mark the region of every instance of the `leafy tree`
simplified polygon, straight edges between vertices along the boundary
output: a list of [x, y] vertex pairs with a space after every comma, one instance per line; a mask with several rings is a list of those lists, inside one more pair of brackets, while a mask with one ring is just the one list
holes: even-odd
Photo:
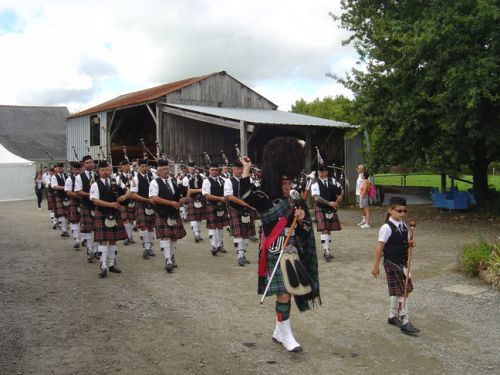
[[499, 37], [500, 13], [497, 0], [341, 0], [343, 13], [339, 16], [331, 15], [352, 34], [344, 43], [352, 43], [367, 68], [363, 70], [352, 69], [351, 74], [340, 80], [355, 93], [358, 118], [354, 121], [368, 131], [372, 142], [371, 162], [375, 165], [396, 164], [411, 166], [428, 164], [441, 173], [455, 173], [465, 164], [472, 170], [475, 194], [480, 205], [486, 205], [488, 197], [487, 167], [490, 162], [500, 158], [499, 95]]
[[354, 102], [342, 95], [339, 95], [334, 98], [328, 97], [321, 99], [317, 98], [311, 102], [307, 102], [303, 99], [297, 100], [293, 106], [292, 104], [291, 112], [303, 114], [337, 121], [353, 123], [355, 117], [354, 112]]

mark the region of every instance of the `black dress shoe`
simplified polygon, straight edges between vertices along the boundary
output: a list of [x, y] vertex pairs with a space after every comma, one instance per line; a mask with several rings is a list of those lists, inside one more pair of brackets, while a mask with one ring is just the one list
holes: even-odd
[[63, 237], [69, 237], [69, 234], [66, 232], [62, 232], [60, 236]]
[[172, 262], [166, 261], [165, 268], [167, 272], [167, 273], [171, 273], [172, 272], [174, 267], [173, 266]]
[[388, 324], [396, 326], [400, 328], [402, 327], [402, 321], [398, 318], [395, 316], [391, 318], [388, 318]]
[[102, 278], [106, 277], [107, 273], [107, 272], [106, 268], [100, 268], [99, 275], [100, 278]]
[[173, 254], [171, 258], [171, 259], [173, 267], [174, 268], [178, 268], [178, 266], [175, 260], [175, 258]]
[[218, 252], [218, 248], [214, 247], [212, 247], [211, 250], [211, 252], [213, 256], [216, 256]]
[[109, 271], [113, 273], [120, 273], [122, 272], [121, 269], [120, 269], [116, 266], [112, 265], [114, 266], [110, 266], [109, 269]]
[[151, 257], [157, 256], [156, 255], [153, 251], [153, 249], [149, 249], [148, 251], [148, 255]]
[[221, 247], [218, 247], [218, 251], [222, 253], [227, 253], [227, 249], [226, 251], [223, 246], [219, 246]]
[[99, 260], [101, 255], [102, 254], [98, 251], [94, 253], [94, 255], [95, 259]]
[[126, 246], [130, 245], [130, 241], [128, 238], [123, 241], [123, 245]]
[[143, 252], [143, 258], [145, 259], [149, 259], [149, 251], [146, 249], [144, 249]]
[[401, 332], [405, 333], [406, 334], [416, 336], [419, 331], [420, 333], [420, 330], [413, 326], [412, 325], [410, 322], [406, 322], [408, 323], [402, 325], [401, 328]]

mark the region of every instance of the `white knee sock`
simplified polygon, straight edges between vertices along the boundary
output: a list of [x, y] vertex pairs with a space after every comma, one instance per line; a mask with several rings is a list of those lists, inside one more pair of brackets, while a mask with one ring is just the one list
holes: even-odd
[[224, 229], [217, 229], [216, 232], [217, 247], [222, 246], [223, 240], [223, 235]]
[[210, 239], [211, 245], [212, 247], [216, 248], [217, 246], [217, 230], [215, 229], [208, 229], [208, 234]]
[[[95, 241], [93, 241], [93, 249], [94, 253], [98, 252], [99, 251], [98, 247], [99, 249], [99, 242]], [[95, 238], [93, 234], [92, 233], [92, 237]]]
[[151, 247], [153, 247], [155, 235], [154, 231], [149, 231], [148, 234], [148, 239], [151, 244]]
[[171, 259], [171, 254], [172, 256], [171, 249], [170, 240], [160, 240], [160, 246], [164, 253], [164, 256], [166, 260], [169, 259]]
[[149, 232], [144, 230], [140, 230], [140, 236], [142, 240], [144, 248], [148, 249], [149, 247], [146, 245], [150, 242], [148, 240], [149, 238]]
[[71, 226], [71, 230], [73, 237], [74, 240], [77, 241], [79, 240], [79, 225], [77, 224], [73, 224], [72, 222]]
[[408, 308], [408, 297], [406, 300], [406, 304], [404, 307], [404, 297], [399, 297], [398, 300], [399, 304], [399, 308], [400, 312], [399, 314], [400, 318], [404, 324], [408, 323], [409, 319]]
[[66, 218], [63, 216], [64, 217], [59, 217], [59, 220], [62, 232], [66, 232], [67, 230]]
[[176, 248], [176, 242], [178, 241], [174, 240], [170, 240], [170, 245], [172, 257], [174, 255]]
[[99, 245], [98, 248], [98, 250], [101, 254], [100, 258], [101, 266], [102, 267], [106, 267], [107, 265], [108, 247], [107, 245]]
[[191, 225], [192, 231], [194, 235], [199, 235], [200, 233], [201, 222], [199, 221], [191, 221]]
[[390, 305], [389, 318], [398, 317], [399, 317], [399, 297], [397, 296], [391, 296], [390, 299]]
[[328, 251], [329, 249], [329, 235], [327, 234], [321, 234], [320, 239], [321, 237], [321, 243], [324, 251]]
[[117, 246], [115, 245], [109, 245], [108, 248], [108, 266], [114, 266], [116, 265], [117, 251]]
[[133, 234], [133, 225], [130, 223], [125, 223], [124, 225], [126, 230], [127, 236], [130, 240], [132, 238]]
[[235, 238], [234, 241], [235, 250], [236, 250], [238, 257], [239, 258], [243, 257], [245, 255], [245, 251], [244, 242], [243, 238]]

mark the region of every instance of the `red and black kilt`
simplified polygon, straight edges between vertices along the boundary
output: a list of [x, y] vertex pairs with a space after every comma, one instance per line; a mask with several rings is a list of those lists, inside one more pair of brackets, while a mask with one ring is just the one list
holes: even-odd
[[[266, 255], [267, 261], [267, 267], [266, 276], [263, 278], [259, 278], [257, 294], [264, 294], [265, 288], [267, 285], [270, 277], [278, 259], [280, 252], [272, 253], [268, 251]], [[268, 290], [266, 296], [279, 295], [288, 293], [285, 288], [284, 281], [280, 266], [278, 266], [275, 273]], [[260, 250], [259, 252], [259, 260], [260, 258]]]
[[206, 200], [205, 198], [201, 198], [202, 206], [201, 208], [195, 208], [194, 205], [194, 200], [190, 198], [188, 201], [188, 220], [191, 221], [199, 221], [206, 220], [207, 218], [206, 206], [207, 206]]
[[156, 215], [155, 214], [151, 215], [146, 215], [144, 210], [145, 204], [141, 202], [136, 202], [135, 210], [135, 214], [136, 224], [139, 229], [145, 231], [145, 230], [149, 231], [153, 231], [154, 229], [156, 219]]
[[156, 223], [155, 227], [156, 231], [156, 238], [161, 240], [163, 238], [167, 238], [173, 240], [177, 240], [181, 239], [186, 236], [186, 232], [184, 228], [182, 220], [179, 213], [172, 216], [177, 220], [177, 224], [171, 227], [167, 225], [165, 218], [160, 216], [156, 213]]
[[55, 206], [54, 199], [54, 194], [51, 190], [50, 192], [47, 188], [47, 200], [48, 210], [51, 211], [54, 209], [54, 204]]
[[66, 216], [66, 210], [64, 206], [63, 205], [63, 198], [58, 197], [56, 196], [54, 200], [55, 202], [53, 209], [54, 211], [54, 216], [57, 218]]
[[94, 241], [101, 243], [104, 242], [114, 242], [126, 239], [127, 235], [120, 213], [117, 210], [116, 221], [116, 226], [112, 228], [105, 227], [104, 221], [107, 216], [96, 209], [95, 212], [95, 218], [94, 237]]
[[223, 208], [224, 208], [222, 217], [217, 216], [217, 205], [207, 204], [207, 226], [206, 224], [207, 229], [222, 229], [227, 226], [229, 226], [229, 220], [226, 206], [224, 203]]
[[243, 238], [247, 239], [252, 236], [255, 236], [256, 233], [254, 219], [254, 213], [250, 211], [250, 222], [246, 224], [242, 223], [240, 215], [237, 210], [228, 205], [229, 218], [231, 234], [233, 236], [236, 238]]
[[135, 219], [135, 206], [133, 207], [128, 207], [128, 205], [120, 205], [120, 209], [122, 218], [124, 221], [128, 221], [132, 223]]
[[91, 233], [94, 229], [94, 223], [95, 219], [91, 214], [91, 208], [85, 205], [86, 204], [81, 204], [80, 219], [80, 229], [82, 233]]
[[317, 223], [317, 232], [330, 231], [337, 231], [341, 230], [341, 225], [337, 213], [333, 213], [333, 217], [330, 220], [326, 218], [325, 213], [323, 213], [320, 207], [316, 206], [314, 208], [315, 216]]
[[[405, 284], [406, 277], [402, 265], [398, 265], [391, 262], [384, 261], [384, 267], [387, 279], [388, 288], [389, 296], [404, 296]], [[408, 293], [413, 291], [413, 284], [410, 276], [408, 283]]]
[[77, 200], [73, 198], [71, 198], [71, 203], [69, 207], [68, 214], [68, 218], [69, 222], [75, 224], [80, 222], [80, 211], [79, 213], [80, 207], [80, 200]]

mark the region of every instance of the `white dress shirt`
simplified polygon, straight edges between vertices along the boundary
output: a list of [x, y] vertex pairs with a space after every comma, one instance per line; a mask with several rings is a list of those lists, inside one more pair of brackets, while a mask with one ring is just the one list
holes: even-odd
[[[152, 180], [149, 186], [149, 197], [155, 197], [159, 196], [159, 188], [158, 183], [155, 178], [155, 180]], [[163, 182], [169, 186], [172, 192], [175, 192], [171, 176], [166, 179], [162, 178]]]
[[[378, 241], [381, 242], [386, 243], [391, 235], [392, 234], [392, 230], [388, 223], [386, 223], [380, 228], [379, 233]], [[391, 222], [398, 228], [400, 228], [399, 225], [401, 224], [405, 226], [407, 228], [406, 224], [402, 221], [398, 221], [390, 217], [389, 220]]]

